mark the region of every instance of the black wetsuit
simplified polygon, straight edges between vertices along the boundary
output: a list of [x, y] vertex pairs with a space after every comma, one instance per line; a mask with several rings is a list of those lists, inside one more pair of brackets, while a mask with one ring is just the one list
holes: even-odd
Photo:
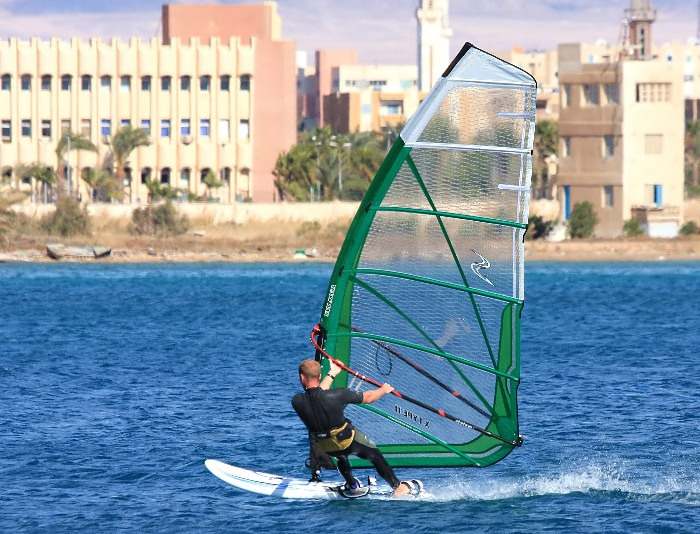
[[[319, 387], [315, 387], [294, 395], [291, 402], [294, 409], [306, 426], [311, 434], [324, 434], [341, 427], [348, 421], [344, 414], [344, 409], [347, 404], [362, 404], [363, 397], [362, 393], [343, 388], [324, 390]], [[355, 428], [355, 438], [348, 447], [340, 451], [327, 453], [337, 459], [338, 469], [350, 487], [354, 486], [355, 482], [347, 455], [352, 454], [371, 462], [381, 477], [394, 488], [398, 487], [400, 483], [393, 471], [375, 445], [365, 435]]]

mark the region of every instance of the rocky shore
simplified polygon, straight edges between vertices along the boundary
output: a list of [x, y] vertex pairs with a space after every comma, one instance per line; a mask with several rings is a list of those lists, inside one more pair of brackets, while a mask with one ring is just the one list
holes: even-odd
[[[262, 237], [246, 238], [239, 240], [225, 239], [215, 236], [208, 238], [205, 231], [195, 234], [174, 238], [143, 238], [117, 239], [117, 246], [112, 246], [109, 239], [85, 241], [73, 240], [65, 243], [47, 242], [35, 239], [25, 239], [22, 247], [6, 247], [0, 253], [0, 263], [15, 262], [63, 262], [70, 261], [112, 263], [171, 262], [240, 262], [335, 261], [344, 237], [340, 234], [280, 239], [278, 235], [266, 239]], [[700, 259], [700, 238], [656, 239], [641, 238], [601, 240], [573, 240], [558, 242], [526, 241], [526, 261], [672, 261]], [[56, 254], [56, 250], [65, 250], [64, 255]]]

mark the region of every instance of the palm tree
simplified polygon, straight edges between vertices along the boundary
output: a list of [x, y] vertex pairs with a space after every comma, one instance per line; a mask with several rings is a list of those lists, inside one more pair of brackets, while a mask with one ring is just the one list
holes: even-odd
[[280, 199], [283, 200], [288, 197], [298, 200], [309, 200], [311, 195], [310, 191], [315, 187], [316, 154], [314, 145], [307, 142], [295, 145], [287, 152], [283, 152], [278, 156], [273, 174], [276, 178], [274, 184], [278, 191]]
[[[113, 156], [115, 168], [115, 173], [120, 195], [123, 200], [124, 194], [124, 181], [126, 177], [126, 163], [129, 156], [134, 149], [141, 146], [147, 146], [151, 144], [150, 136], [146, 130], [139, 128], [134, 128], [130, 125], [124, 125], [113, 136], [110, 143], [110, 148]], [[129, 201], [131, 201], [131, 180], [129, 180]]]
[[101, 169], [89, 168], [84, 170], [81, 176], [86, 185], [87, 193], [88, 203], [101, 199], [105, 200], [115, 198], [118, 193], [118, 187], [112, 174], [107, 169]]
[[65, 172], [66, 162], [65, 160], [70, 150], [84, 150], [97, 153], [98, 149], [89, 139], [81, 134], [74, 133], [68, 129], [61, 137], [58, 142], [56, 150], [59, 166], [59, 173], [58, 171], [59, 183], [58, 192], [59, 196], [63, 194], [64, 189], [63, 185], [66, 179]]
[[35, 202], [41, 197], [43, 203], [47, 203], [47, 197], [49, 186], [53, 186], [56, 182], [56, 177], [53, 169], [37, 162], [30, 164], [20, 164], [15, 167], [15, 174], [18, 182], [26, 178], [33, 179], [32, 190], [32, 201]]
[[213, 171], [209, 170], [204, 176], [203, 180], [207, 188], [209, 199], [213, 199], [212, 192], [213, 189], [217, 189], [223, 185], [221, 181], [217, 180], [216, 176]]
[[686, 187], [692, 191], [700, 185], [700, 121], [691, 121], [686, 125], [685, 142], [685, 154], [686, 180]]
[[559, 140], [557, 124], [551, 121], [544, 120], [537, 123], [535, 130], [532, 181], [532, 190], [537, 192], [539, 183], [541, 192], [548, 184], [549, 176], [548, 170], [547, 158], [557, 154]]

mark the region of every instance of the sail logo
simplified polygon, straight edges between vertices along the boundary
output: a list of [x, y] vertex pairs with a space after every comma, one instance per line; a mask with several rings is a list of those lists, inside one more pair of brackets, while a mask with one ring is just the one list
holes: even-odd
[[334, 296], [336, 285], [334, 284], [330, 286], [326, 304], [324, 311], [324, 317], [328, 317], [329, 316]]
[[400, 407], [399, 405], [395, 405], [395, 412], [400, 415], [426, 428], [429, 428], [429, 421], [421, 416], [410, 411]]
[[493, 287], [494, 285], [485, 275], [480, 272], [482, 269], [486, 270], [490, 268], [490, 262], [484, 257], [480, 254], [475, 251], [476, 250], [470, 249], [482, 260], [479, 262], [472, 262], [471, 267], [472, 271], [481, 279]]

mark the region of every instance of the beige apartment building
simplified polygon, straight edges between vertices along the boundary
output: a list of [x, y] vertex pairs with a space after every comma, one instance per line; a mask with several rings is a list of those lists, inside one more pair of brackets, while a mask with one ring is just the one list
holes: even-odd
[[603, 53], [604, 62], [591, 62], [592, 55], [584, 44], [559, 45], [559, 80], [561, 89], [559, 174], [557, 178], [559, 199], [562, 207], [561, 219], [567, 221], [575, 204], [585, 201], [591, 202], [599, 218], [595, 232], [598, 237], [615, 237], [621, 235], [624, 222], [634, 215], [642, 220], [648, 235], [660, 237], [676, 236], [682, 213], [684, 173], [683, 169], [684, 103], [682, 62], [663, 58], [645, 61], [628, 59], [620, 62]]
[[202, 196], [207, 193], [203, 178], [211, 170], [224, 185], [213, 193], [220, 201], [230, 203], [243, 200], [272, 201], [275, 197], [272, 172], [278, 153], [294, 144], [296, 128], [295, 101], [294, 42], [280, 39], [280, 22], [274, 1], [259, 5], [180, 5], [163, 7], [163, 40], [79, 40], [22, 41], [15, 39], [0, 42], [0, 118], [1, 124], [0, 167], [6, 176], [19, 164], [40, 163], [57, 170], [56, 146], [63, 132], [69, 130], [87, 135], [97, 146], [100, 152], [70, 151], [68, 159], [72, 188], [80, 187], [77, 179], [86, 168], [109, 165], [109, 140], [123, 124], [149, 131], [152, 144], [135, 150], [128, 159], [126, 202], [146, 202], [148, 178]]

